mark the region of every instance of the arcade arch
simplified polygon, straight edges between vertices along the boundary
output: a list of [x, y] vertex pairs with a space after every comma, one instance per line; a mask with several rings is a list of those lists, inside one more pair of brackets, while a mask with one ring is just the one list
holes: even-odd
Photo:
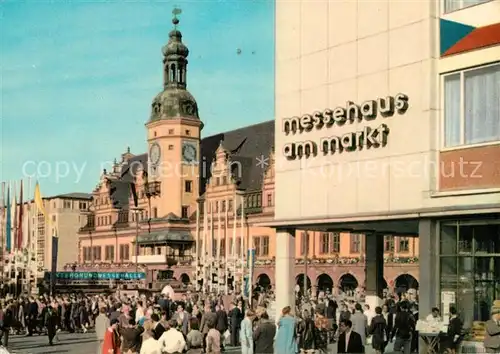
[[316, 282], [318, 290], [319, 291], [328, 291], [332, 292], [334, 283], [332, 278], [327, 274], [326, 273], [322, 273], [317, 277]]
[[348, 291], [354, 291], [359, 285], [359, 283], [355, 276], [349, 273], [346, 273], [341, 276], [339, 280], [339, 286], [341, 290], [345, 292]]

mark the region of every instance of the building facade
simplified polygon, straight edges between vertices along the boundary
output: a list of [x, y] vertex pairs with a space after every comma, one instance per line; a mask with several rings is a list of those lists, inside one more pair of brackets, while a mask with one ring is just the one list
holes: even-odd
[[[152, 100], [150, 117], [146, 124], [147, 153], [133, 154], [127, 149], [111, 171], [104, 171], [93, 193], [92, 205], [85, 213], [88, 221], [80, 230], [78, 270], [112, 269], [116, 271], [139, 270], [147, 273], [146, 285], [151, 286], [165, 270], [172, 269], [174, 277], [187, 283], [200, 279], [210, 280], [203, 285], [207, 290], [222, 289], [241, 283], [246, 268], [247, 248], [255, 249], [255, 270], [252, 275], [254, 283], [274, 287], [276, 283], [275, 270], [277, 246], [275, 228], [261, 225], [274, 221], [276, 208], [275, 181], [280, 178], [277, 174], [281, 152], [275, 153], [275, 121], [270, 121], [207, 137], [201, 138], [202, 122], [195, 99], [187, 89], [188, 78], [187, 59], [189, 51], [182, 42], [182, 34], [175, 28], [170, 34], [168, 43], [163, 49], [163, 90]], [[302, 285], [305, 281], [309, 287], [330, 291], [337, 287], [352, 291], [365, 283], [365, 238], [362, 233], [332, 232], [300, 228], [296, 230], [293, 272], [296, 283]], [[384, 246], [386, 275], [385, 286], [392, 288], [418, 287], [418, 239], [395, 235], [387, 235]], [[315, 210], [315, 205], [295, 204], [296, 211], [308, 208]], [[135, 197], [129, 186], [131, 182], [135, 183]], [[315, 204], [312, 199], [304, 202]]]
[[[23, 269], [30, 269], [32, 275], [42, 279], [45, 272], [50, 271], [52, 267], [53, 251], [52, 235], [58, 238], [57, 268], [61, 269], [70, 262], [74, 262], [78, 257], [79, 248], [78, 244], [79, 240], [78, 235], [79, 229], [84, 225], [86, 220], [81, 214], [82, 210], [87, 210], [92, 195], [84, 193], [71, 193], [42, 198], [45, 215], [40, 212], [36, 215], [37, 209], [33, 200], [22, 204], [12, 205], [11, 242], [10, 252], [7, 252], [6, 243], [6, 215], [3, 211], [0, 220], [0, 228], [2, 235], [3, 272], [6, 279], [12, 279], [19, 278]], [[21, 247], [16, 247], [14, 239], [18, 236], [19, 228], [22, 228], [22, 235], [23, 243]], [[22, 223], [19, 223], [19, 209], [22, 205], [23, 211]]]
[[276, 5], [276, 146], [274, 226], [277, 230], [276, 242], [277, 294], [278, 308], [293, 303], [294, 268], [297, 247], [296, 230], [306, 228], [330, 232], [363, 233], [366, 241], [366, 292], [374, 303], [379, 301], [386, 271], [383, 259], [384, 235], [406, 235], [419, 240], [420, 314], [425, 317], [433, 306], [441, 306], [444, 316], [448, 314], [450, 302], [457, 306], [468, 328], [488, 319], [490, 310], [499, 295], [497, 291], [500, 278], [498, 242], [500, 234], [500, 176], [499, 172], [500, 142], [500, 1], [427, 0], [423, 1], [302, 1], [292, 2], [278, 1]]

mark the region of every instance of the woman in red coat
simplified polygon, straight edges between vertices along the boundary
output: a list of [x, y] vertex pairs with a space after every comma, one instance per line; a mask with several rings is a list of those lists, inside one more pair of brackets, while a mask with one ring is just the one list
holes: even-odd
[[118, 323], [118, 319], [113, 319], [110, 323], [110, 327], [106, 331], [104, 338], [102, 349], [102, 354], [120, 354], [120, 337], [117, 331]]

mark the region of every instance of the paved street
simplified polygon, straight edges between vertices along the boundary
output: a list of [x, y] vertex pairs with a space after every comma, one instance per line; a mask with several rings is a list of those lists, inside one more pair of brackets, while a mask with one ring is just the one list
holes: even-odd
[[[36, 335], [32, 337], [14, 336], [10, 338], [9, 351], [12, 354], [55, 354], [60, 353], [83, 354], [92, 354], [96, 353], [95, 333], [79, 334], [75, 334], [59, 333], [59, 341], [55, 341], [54, 346], [49, 346], [48, 343], [47, 336], [38, 336]], [[228, 347], [225, 353], [230, 354], [241, 353], [240, 348], [234, 348]], [[336, 353], [336, 346], [331, 344], [329, 353]], [[372, 347], [367, 346], [367, 354], [375, 353], [371, 348]], [[388, 350], [385, 352], [391, 352], [392, 346], [390, 343]]]
[[95, 333], [79, 334], [73, 334], [61, 333], [58, 335], [60, 340], [55, 342], [53, 346], [48, 346], [48, 340], [46, 335], [41, 336], [35, 335], [31, 337], [19, 336], [12, 336], [9, 341], [9, 347], [8, 349], [11, 354], [55, 354], [59, 353], [84, 354], [92, 354], [96, 353]]

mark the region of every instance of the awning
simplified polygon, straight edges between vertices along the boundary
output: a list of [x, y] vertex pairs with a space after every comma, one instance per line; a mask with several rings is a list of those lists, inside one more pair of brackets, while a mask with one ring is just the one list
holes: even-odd
[[148, 233], [143, 233], [138, 236], [138, 244], [146, 244], [169, 243], [190, 243], [194, 242], [194, 238], [189, 231], [185, 230], [164, 230], [160, 231], [156, 231]]

